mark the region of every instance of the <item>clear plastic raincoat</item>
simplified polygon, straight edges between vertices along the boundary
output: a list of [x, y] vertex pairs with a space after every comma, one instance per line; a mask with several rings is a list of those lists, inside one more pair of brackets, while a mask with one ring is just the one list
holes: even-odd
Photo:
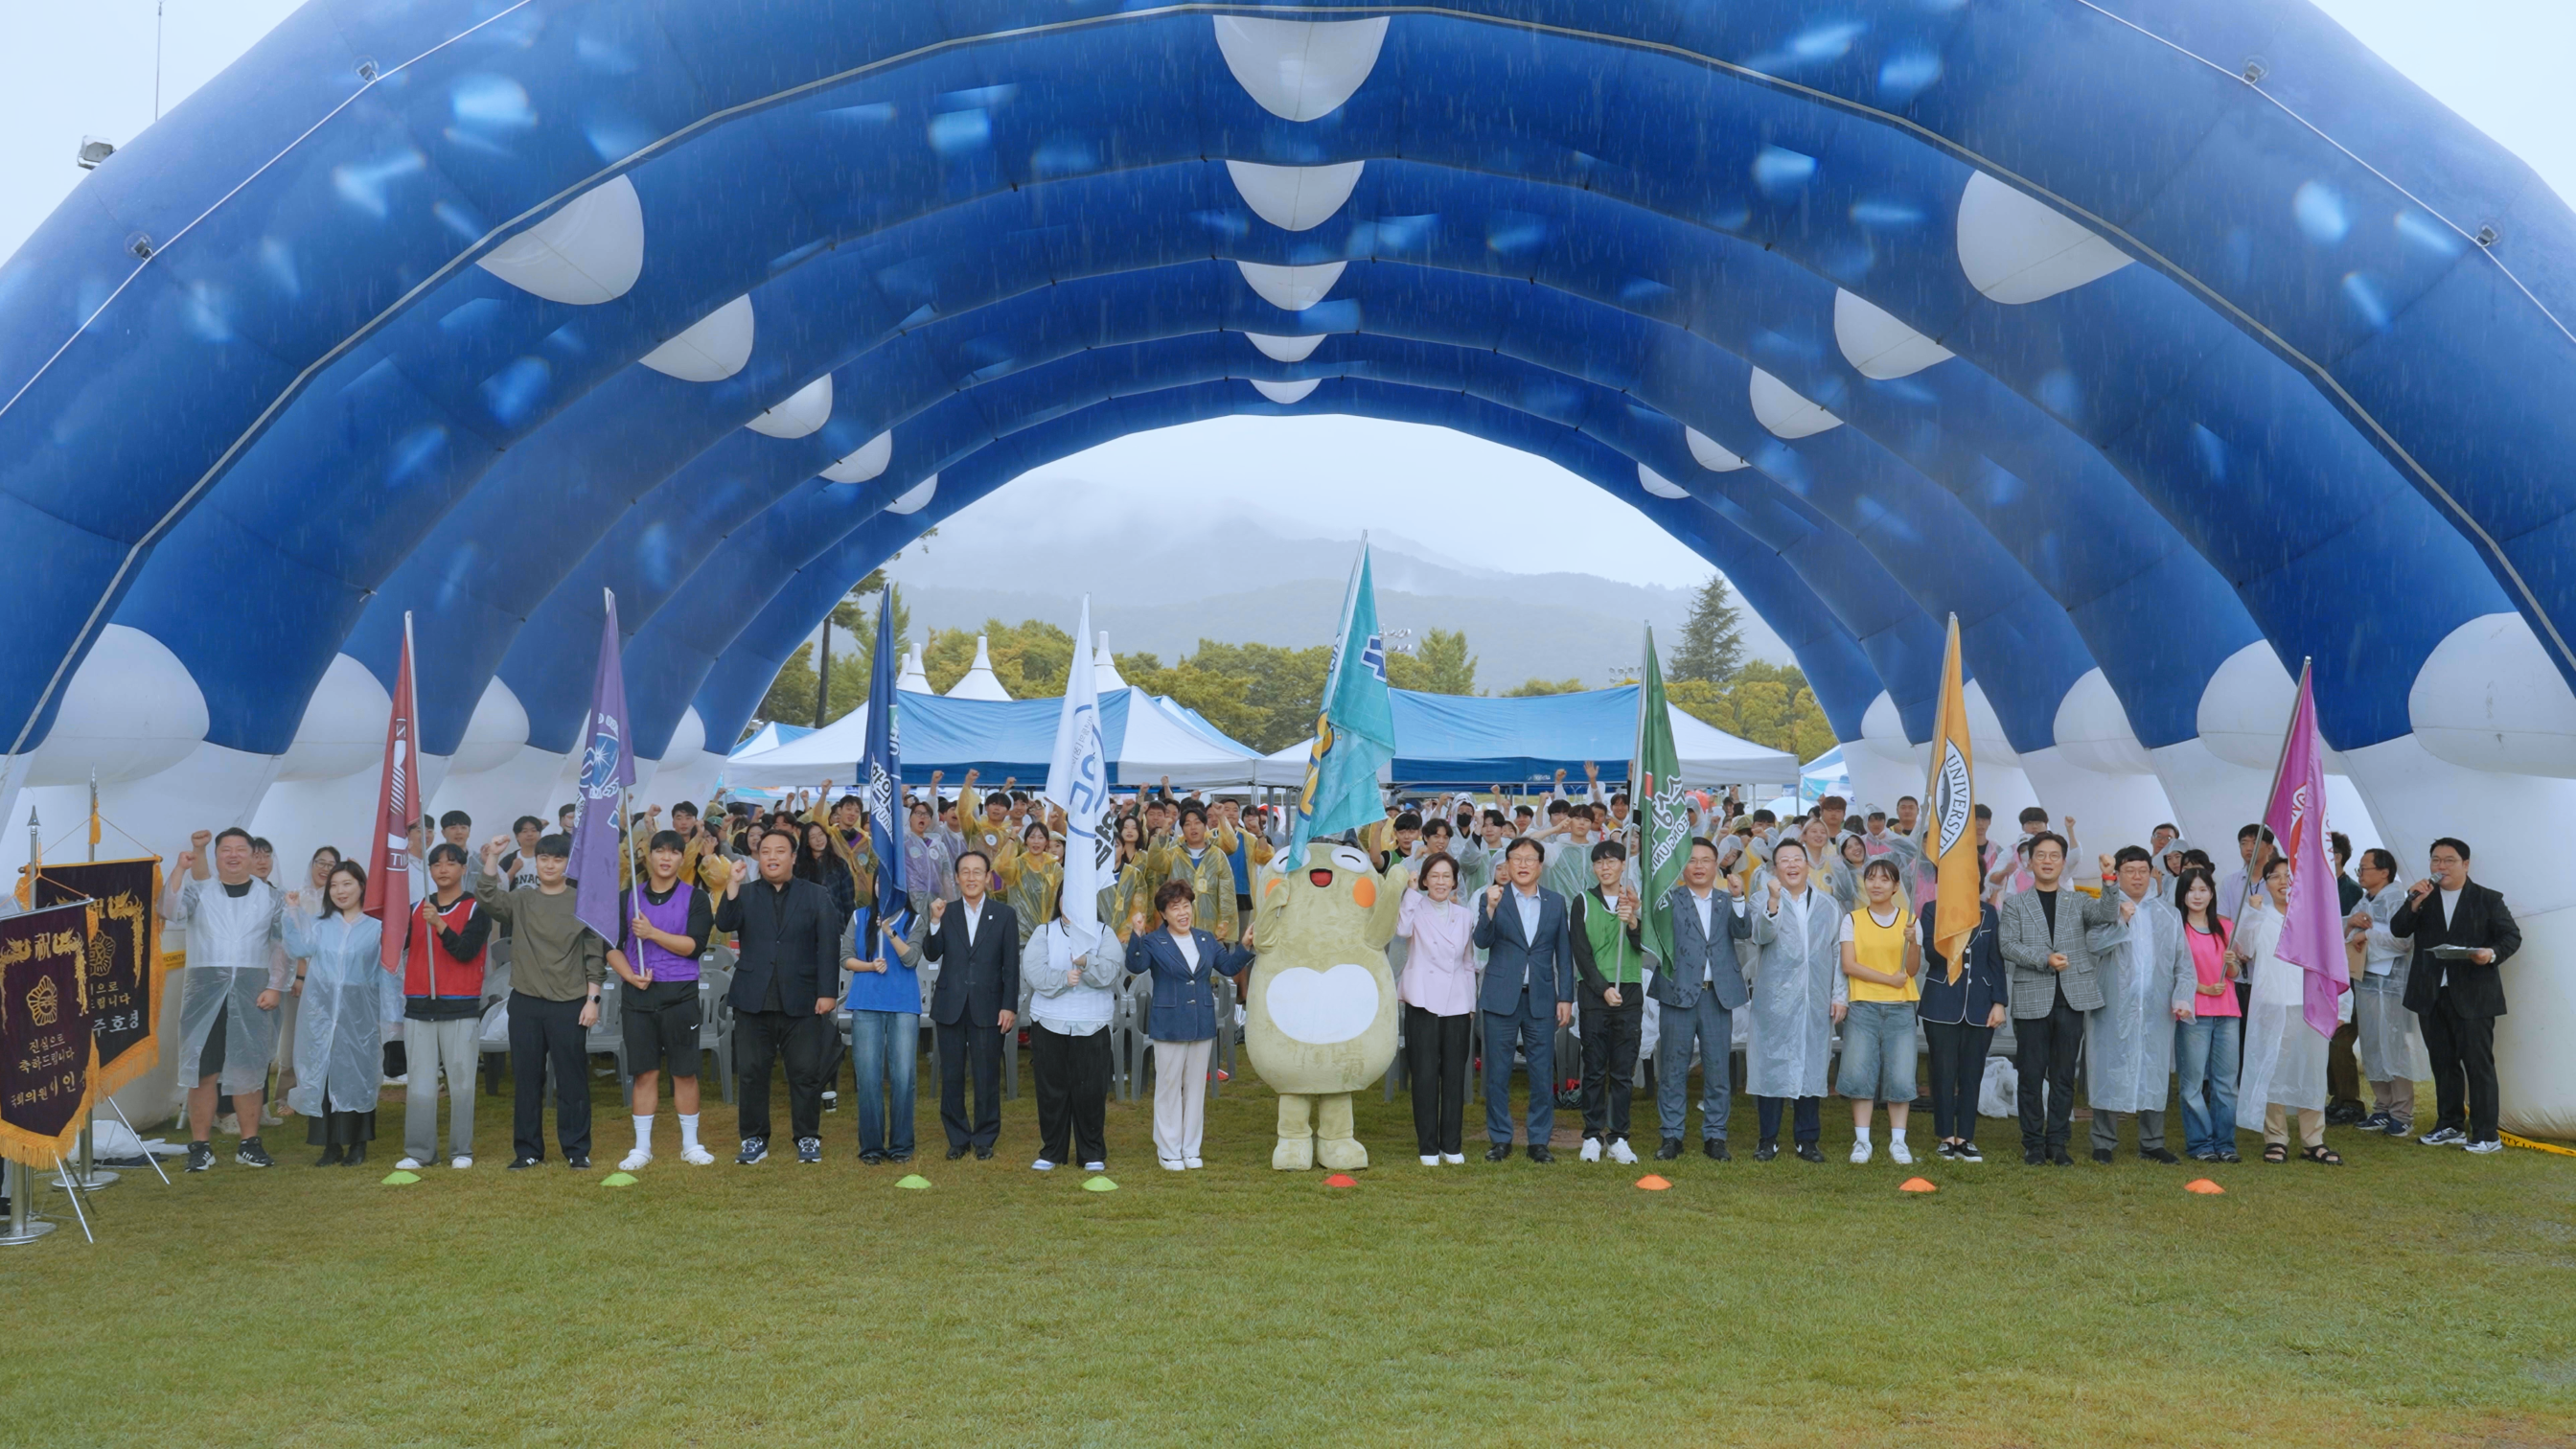
[[271, 884], [253, 877], [242, 897], [231, 896], [218, 881], [184, 874], [165, 904], [167, 924], [185, 931], [185, 961], [181, 989], [179, 1078], [191, 1087], [205, 1075], [199, 1065], [219, 1020], [223, 1028], [219, 1088], [225, 1092], [248, 1092], [263, 1087], [275, 1053], [279, 1027], [277, 1011], [259, 1009], [256, 998], [264, 991], [286, 986], [285, 959], [279, 949], [282, 896]]
[[287, 956], [307, 961], [294, 1051], [295, 1083], [287, 1098], [294, 1111], [316, 1118], [328, 1111], [374, 1111], [381, 1081], [381, 1030], [389, 995], [399, 1000], [399, 982], [380, 965], [381, 923], [363, 914], [352, 921], [336, 913], [316, 920], [299, 910], [284, 913], [283, 938]]

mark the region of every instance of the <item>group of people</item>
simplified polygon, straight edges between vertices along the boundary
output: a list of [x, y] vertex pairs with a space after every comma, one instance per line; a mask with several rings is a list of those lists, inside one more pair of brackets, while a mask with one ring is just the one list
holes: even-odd
[[[2113, 1161], [2127, 1115], [2141, 1157], [2171, 1163], [2163, 1107], [2179, 1086], [2184, 1157], [2232, 1163], [2239, 1129], [2261, 1132], [2267, 1161], [2341, 1162], [2322, 1136], [2329, 1119], [2410, 1134], [2416, 1037], [2430, 1056], [2440, 1116], [2422, 1142], [2495, 1151], [2497, 967], [2520, 943], [2503, 898], [2468, 879], [2469, 846], [2446, 837], [2411, 885], [2383, 849], [2337, 880], [2353, 964], [2344, 1028], [2329, 1040], [2305, 1022], [2303, 971], [2276, 956], [2289, 869], [2252, 825], [2227, 876], [2168, 825], [2077, 872], [2073, 824], [2030, 809], [2011, 848], [1988, 842], [1989, 811], [1976, 809], [1982, 921], [1950, 961], [1931, 931], [1936, 870], [1913, 839], [1918, 801], [1853, 817], [1838, 797], [1789, 820], [1695, 797], [1683, 878], [1663, 899], [1665, 946], [1648, 950], [1628, 797], [1598, 788], [1570, 799], [1561, 775], [1547, 798], [1396, 800], [1357, 840], [1405, 891], [1393, 941], [1418, 1154], [1425, 1165], [1461, 1164], [1468, 1075], [1480, 1053], [1489, 1160], [1551, 1160], [1560, 1034], [1574, 1038], [1584, 1160], [1637, 1161], [1629, 1119], [1641, 1058], [1652, 1064], [1658, 1160], [1683, 1154], [1696, 1062], [1701, 1152], [1729, 1161], [1738, 1013], [1762, 1162], [1782, 1151], [1817, 1162], [1828, 1091], [1850, 1102], [1856, 1164], [1879, 1152], [1909, 1164], [1920, 1029], [1938, 1157], [1977, 1162], [1977, 1103], [1995, 1033], [2011, 1022], [2024, 1162], [2067, 1166], [2076, 1073], [2084, 1073], [2094, 1161]], [[686, 1163], [716, 1160], [700, 1137], [701, 957], [729, 938], [740, 1165], [769, 1156], [771, 1079], [783, 1062], [797, 1160], [822, 1160], [820, 1114], [848, 1033], [863, 1162], [910, 1160], [922, 1017], [930, 1018], [948, 1157], [991, 1157], [999, 1136], [1001, 1062], [1025, 1030], [1037, 1095], [1040, 1170], [1104, 1167], [1112, 1024], [1121, 987], [1135, 993], [1155, 1063], [1154, 1152], [1169, 1171], [1201, 1167], [1211, 1053], [1253, 959], [1252, 890], [1285, 837], [1267, 811], [1146, 790], [1122, 801], [1108, 825], [1115, 855], [1086, 931], [1063, 909], [1062, 816], [1011, 781], [987, 793], [972, 770], [952, 795], [933, 787], [903, 803], [903, 906], [882, 919], [864, 805], [856, 795], [635, 814], [622, 884], [631, 913], [612, 942], [575, 917], [570, 807], [474, 846], [472, 821], [456, 811], [413, 831], [411, 906], [389, 976], [362, 865], [325, 846], [297, 889], [273, 883], [273, 853], [241, 829], [199, 833], [171, 871], [162, 911], [186, 948], [179, 1058], [189, 1090], [190, 1171], [210, 1169], [215, 1122], [241, 1122], [238, 1163], [270, 1165], [259, 1131], [271, 1065], [323, 1166], [365, 1162], [381, 1089], [406, 1089], [405, 1168], [436, 1162], [442, 1084], [451, 1168], [472, 1166], [476, 1074], [489, 1036], [503, 1017], [514, 1085], [512, 1169], [541, 1166], [547, 1077], [564, 1161], [590, 1165], [589, 1037], [615, 975], [636, 1137], [620, 1168], [649, 1166], [667, 1076]], [[1516, 1059], [1530, 1083], [1517, 1133], [1510, 1095]], [[2342, 1099], [2328, 1089], [2347, 1050], [2359, 1057]]]

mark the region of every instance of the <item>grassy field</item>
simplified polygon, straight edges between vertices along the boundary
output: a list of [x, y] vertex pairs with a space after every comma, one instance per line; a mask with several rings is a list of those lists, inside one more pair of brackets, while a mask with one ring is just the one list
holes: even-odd
[[[1408, 1103], [1363, 1094], [1359, 1124], [1379, 1163], [1351, 1190], [1268, 1169], [1271, 1094], [1237, 1082], [1209, 1112], [1209, 1167], [1184, 1177], [1154, 1167], [1146, 1102], [1110, 1105], [1113, 1193], [1084, 1192], [1079, 1172], [1030, 1173], [1035, 1113], [1024, 1083], [993, 1161], [944, 1162], [933, 1097], [920, 1119], [927, 1192], [895, 1189], [904, 1168], [859, 1165], [848, 1111], [827, 1116], [824, 1165], [680, 1166], [666, 1109], [661, 1159], [624, 1190], [598, 1185], [631, 1132], [601, 1083], [597, 1171], [507, 1174], [507, 1099], [481, 1099], [478, 1168], [383, 1187], [401, 1136], [399, 1094], [389, 1094], [368, 1168], [315, 1170], [298, 1122], [270, 1132], [282, 1165], [179, 1178], [171, 1188], [136, 1172], [100, 1196], [102, 1243], [88, 1247], [74, 1228], [0, 1256], [6, 1335], [0, 1440], [23, 1445], [805, 1444], [1350, 1444], [2516, 1445], [2576, 1443], [2576, 1160], [2518, 1151], [2483, 1159], [2337, 1130], [2350, 1165], [2216, 1168], [2226, 1196], [2184, 1193], [2192, 1167], [2022, 1167], [2007, 1124], [1987, 1122], [1988, 1164], [1921, 1167], [1938, 1194], [1900, 1195], [1901, 1168], [1847, 1164], [1848, 1118], [1828, 1103], [1825, 1165], [1750, 1162], [1751, 1103], [1737, 1103], [1737, 1162], [1663, 1164], [1672, 1191], [1637, 1190], [1644, 1169], [1573, 1162], [1423, 1169], [1412, 1160]], [[732, 1111], [708, 1111], [709, 1139], [730, 1156]]]

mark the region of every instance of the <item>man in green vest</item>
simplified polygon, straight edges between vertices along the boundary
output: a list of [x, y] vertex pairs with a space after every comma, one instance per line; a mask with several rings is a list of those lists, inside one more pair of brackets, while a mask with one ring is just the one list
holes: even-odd
[[1628, 1141], [1633, 1076], [1641, 1038], [1645, 957], [1641, 941], [1638, 898], [1633, 887], [1623, 883], [1628, 851], [1616, 838], [1592, 845], [1589, 860], [1596, 884], [1571, 898], [1569, 929], [1577, 974], [1582, 1052], [1581, 1099], [1584, 1123], [1583, 1162], [1600, 1162], [1605, 1151], [1613, 1162], [1629, 1164], [1638, 1160]]

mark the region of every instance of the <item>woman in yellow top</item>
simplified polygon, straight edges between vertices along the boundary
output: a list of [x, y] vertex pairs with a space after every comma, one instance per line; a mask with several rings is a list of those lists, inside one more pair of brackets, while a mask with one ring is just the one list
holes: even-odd
[[1006, 852], [1006, 859], [995, 863], [994, 875], [1001, 888], [1002, 897], [1019, 918], [1023, 948], [1037, 929], [1054, 919], [1062, 878], [1062, 865], [1053, 857], [1053, 838], [1046, 825], [1032, 820], [1021, 834], [1016, 848]]
[[1872, 1157], [1871, 1127], [1874, 1102], [1886, 1102], [1891, 1131], [1888, 1153], [1896, 1164], [1911, 1165], [1912, 1159], [1905, 1137], [1910, 1105], [1916, 1093], [1915, 1034], [1921, 947], [1913, 915], [1901, 898], [1898, 869], [1884, 857], [1868, 862], [1862, 876], [1864, 903], [1846, 918], [1842, 928], [1841, 962], [1848, 988], [1848, 1012], [1842, 1024], [1842, 1052], [1838, 1091], [1852, 1102], [1855, 1142], [1850, 1161], [1865, 1165]]

